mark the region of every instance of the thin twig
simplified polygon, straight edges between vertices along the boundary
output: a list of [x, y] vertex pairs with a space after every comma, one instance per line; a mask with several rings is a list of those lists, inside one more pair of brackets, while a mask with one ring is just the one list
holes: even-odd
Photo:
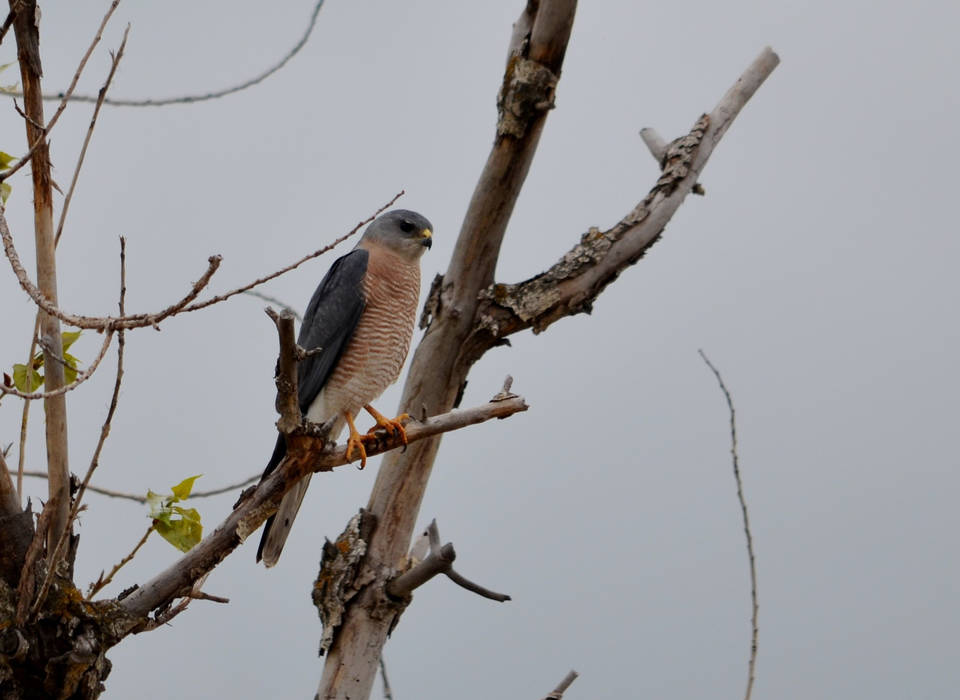
[[[318, 14], [325, 0], [317, 0], [312, 12], [308, 25], [302, 37], [280, 61], [258, 75], [238, 85], [212, 92], [200, 94], [168, 98], [135, 100], [131, 99], [108, 99], [104, 103], [111, 106], [138, 107], [156, 107], [177, 104], [185, 104], [201, 102], [216, 99], [239, 92], [256, 85], [284, 67], [306, 44], [315, 26]], [[71, 99], [77, 102], [94, 102], [97, 98], [87, 95], [74, 95]], [[45, 95], [46, 100], [57, 100], [63, 95]], [[17, 93], [10, 92], [6, 94], [13, 95]]]
[[461, 587], [482, 597], [499, 602], [507, 602], [512, 600], [511, 595], [496, 592], [486, 588], [468, 579], [452, 568], [444, 572], [447, 577], [453, 582]]
[[41, 133], [25, 155], [12, 167], [0, 174], [0, 183], [7, 179], [32, 159], [33, 155], [40, 144], [44, 142], [66, 107], [71, 97], [88, 60], [94, 49], [101, 39], [106, 25], [121, 0], [113, 0], [102, 20], [95, 36], [79, 64], [67, 91], [61, 97], [61, 103], [54, 115], [45, 125], [36, 125]]
[[241, 293], [255, 297], [272, 304], [279, 306], [282, 310], [290, 312], [298, 321], [302, 322], [302, 315], [297, 310], [275, 297], [253, 290], [247, 290]]
[[98, 592], [111, 583], [116, 573], [125, 565], [135, 557], [139, 550], [145, 543], [151, 534], [155, 529], [152, 522], [142, 537], [129, 554], [126, 555], [119, 563], [115, 564], [105, 578], [102, 571], [96, 582], [90, 584], [86, 600], [91, 600]]
[[122, 41], [116, 53], [111, 55], [111, 67], [105, 82], [99, 91], [96, 104], [74, 171], [69, 188], [65, 196], [55, 236], [55, 245], [59, 243], [62, 233], [66, 217], [91, 138], [96, 124], [99, 113], [124, 51], [130, 27], [129, 23], [124, 31]]
[[755, 676], [755, 669], [758, 646], [758, 611], [757, 580], [753, 540], [750, 527], [747, 505], [744, 497], [741, 477], [739, 467], [735, 413], [734, 406], [731, 395], [726, 386], [718, 369], [712, 364], [702, 349], [698, 351], [703, 360], [716, 378], [727, 402], [730, 418], [731, 451], [733, 470], [736, 483], [738, 499], [741, 507], [750, 569], [752, 611], [751, 624], [752, 628], [751, 645], [748, 668], [748, 677], [744, 700], [750, 700]]
[[[190, 499], [209, 497], [241, 489], [257, 481], [262, 477], [259, 473], [249, 477], [243, 481], [205, 491], [193, 491], [190, 495]], [[97, 486], [93, 484], [89, 484], [86, 489], [90, 492], [109, 497], [130, 500], [142, 504], [147, 504], [146, 496], [106, 488]], [[46, 472], [27, 470], [23, 472], [23, 476], [37, 478], [47, 478]]]
[[331, 250], [358, 232], [362, 227], [371, 222], [384, 211], [394, 204], [406, 192], [402, 190], [389, 201], [377, 210], [373, 214], [357, 224], [354, 228], [331, 243], [307, 255], [295, 262], [275, 272], [260, 278], [244, 286], [204, 301], [191, 304], [182, 310], [186, 312], [198, 310], [223, 301], [238, 294], [245, 293], [257, 286], [276, 278], [298, 267], [302, 264]]
[[[57, 567], [64, 546], [72, 531], [72, 525], [81, 507], [83, 497], [92, 476], [98, 466], [101, 453], [106, 440], [110, 433], [112, 419], [115, 414], [124, 372], [123, 367], [125, 344], [124, 330], [120, 328], [117, 332], [118, 344], [116, 377], [110, 404], [100, 432], [100, 436], [84, 478], [74, 498], [73, 505], [64, 529], [49, 560], [48, 570], [43, 584], [31, 609], [31, 614], [35, 614], [42, 605]], [[120, 286], [118, 307], [121, 318], [125, 314], [126, 272], [125, 238], [120, 236]]]
[[[466, 578], [452, 568], [452, 559], [443, 572], [451, 581], [469, 591], [498, 602], [506, 602], [512, 600], [511, 596], [490, 590]], [[441, 554], [441, 543], [437, 522], [434, 518], [429, 525], [425, 533], [428, 539], [431, 556]], [[509, 374], [504, 384], [504, 391], [494, 397], [491, 401], [501, 401], [511, 397], [501, 396], [509, 390], [512, 379]]]

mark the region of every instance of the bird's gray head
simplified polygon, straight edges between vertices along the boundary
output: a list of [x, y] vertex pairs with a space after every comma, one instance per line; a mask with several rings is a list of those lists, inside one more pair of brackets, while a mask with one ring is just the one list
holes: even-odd
[[366, 230], [357, 246], [364, 247], [364, 243], [380, 245], [407, 259], [416, 260], [432, 245], [432, 224], [422, 215], [413, 211], [400, 209], [387, 212], [373, 221]]

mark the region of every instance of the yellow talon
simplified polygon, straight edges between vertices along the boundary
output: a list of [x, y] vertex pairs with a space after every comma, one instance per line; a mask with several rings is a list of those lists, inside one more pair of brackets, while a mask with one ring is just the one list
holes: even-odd
[[404, 445], [408, 444], [407, 438], [403, 424], [403, 421], [409, 420], [410, 416], [406, 413], [402, 413], [394, 419], [387, 418], [381, 414], [369, 404], [364, 406], [365, 410], [376, 420], [376, 424], [369, 429], [367, 433], [367, 437], [374, 437], [375, 431], [382, 428], [388, 432], [399, 436]]
[[348, 462], [352, 461], [352, 455], [355, 449], [360, 451], [360, 461], [359, 469], [364, 469], [366, 462], [366, 451], [363, 442], [363, 436], [357, 431], [352, 417], [349, 412], [344, 412], [344, 416], [348, 425], [350, 434], [347, 441], [346, 456]]

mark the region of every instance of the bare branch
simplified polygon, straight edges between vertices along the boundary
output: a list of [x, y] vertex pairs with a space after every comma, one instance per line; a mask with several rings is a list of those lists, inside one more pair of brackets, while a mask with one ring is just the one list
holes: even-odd
[[748, 665], [748, 677], [744, 700], [750, 700], [755, 676], [755, 670], [758, 647], [758, 592], [755, 556], [747, 506], [744, 495], [739, 466], [735, 412], [732, 397], [725, 384], [719, 371], [701, 349], [697, 351], [705, 363], [714, 375], [725, 398], [729, 410], [730, 422], [731, 450], [733, 471], [736, 483], [738, 500], [741, 508], [749, 563], [749, 569], [751, 584], [751, 598], [752, 608], [751, 625], [752, 629], [751, 638], [751, 647]]
[[265, 311], [275, 323], [278, 332], [280, 349], [275, 381], [277, 388], [275, 407], [280, 416], [277, 422], [278, 430], [285, 435], [291, 434], [301, 423], [302, 419], [298, 399], [298, 349], [294, 332], [294, 317], [288, 310], [278, 314], [269, 306]]
[[699, 119], [689, 134], [671, 143], [665, 155], [664, 172], [646, 197], [614, 227], [604, 232], [594, 228], [583, 235], [579, 243], [548, 271], [519, 284], [493, 284], [485, 290], [470, 354], [478, 356], [510, 334], [529, 328], [540, 333], [556, 320], [578, 313], [589, 312], [595, 299], [627, 267], [637, 262], [659, 237], [667, 223], [690, 191], [716, 145], [740, 110], [779, 63], [779, 58], [767, 47], [724, 96], [713, 111]]
[[[287, 456], [274, 472], [264, 478], [256, 489], [242, 500], [230, 515], [210, 534], [169, 568], [156, 576], [121, 601], [120, 605], [131, 615], [141, 621], [152, 611], [187, 593], [197, 578], [213, 569], [276, 511], [283, 494], [294, 486], [308, 472], [326, 471], [347, 464], [346, 449], [306, 435], [292, 435], [288, 444]], [[519, 398], [489, 403], [469, 409], [456, 410], [430, 418], [424, 422], [411, 422], [405, 428], [409, 445], [439, 434], [496, 418], [505, 418], [528, 408], [523, 399]], [[403, 446], [401, 437], [381, 430], [377, 439], [366, 443], [368, 457]], [[127, 632], [141, 631], [134, 620]]]
[[519, 284], [493, 284], [483, 292], [484, 303], [479, 315], [477, 332], [472, 340], [476, 344], [470, 351], [478, 356], [510, 334], [528, 328], [538, 333], [560, 318], [590, 311], [595, 298], [627, 267], [637, 262], [658, 239], [664, 228], [693, 186], [716, 145], [740, 110], [780, 61], [768, 47], [755, 60], [709, 115], [701, 117], [688, 135], [673, 142], [666, 153], [663, 173], [648, 195], [610, 230], [602, 232], [594, 228], [584, 234], [579, 243], [547, 271]]
[[[123, 56], [130, 28], [129, 23], [124, 31], [122, 40], [117, 52], [111, 56], [111, 67], [106, 80], [103, 86], [98, 93], [98, 98], [74, 171], [68, 190], [63, 203], [55, 237], [55, 245], [59, 243], [62, 233], [66, 217], [85, 157], [97, 120], [102, 105], [113, 79], [120, 61]], [[118, 1], [111, 7], [115, 7]]]
[[[317, 0], [312, 11], [308, 24], [302, 36], [292, 48], [278, 62], [254, 77], [234, 86], [211, 92], [193, 95], [156, 99], [108, 99], [103, 102], [111, 106], [136, 107], [157, 107], [178, 104], [189, 104], [213, 100], [239, 92], [259, 84], [281, 69], [305, 46], [315, 26], [319, 12], [325, 0]], [[77, 102], [94, 102], [98, 98], [87, 95], [74, 95], [70, 99]], [[54, 100], [62, 98], [62, 94], [44, 96], [45, 100]], [[9, 95], [17, 95], [13, 92], [8, 92]]]
[[512, 600], [511, 596], [506, 594], [496, 592], [486, 588], [468, 579], [452, 568], [444, 572], [451, 581], [465, 589], [482, 597], [499, 602], [506, 602]]
[[185, 296], [178, 302], [157, 313], [115, 317], [93, 317], [71, 314], [63, 311], [31, 282], [17, 254], [5, 217], [0, 211], [0, 236], [3, 242], [6, 255], [16, 276], [22, 287], [41, 310], [53, 317], [79, 328], [103, 330], [102, 331], [138, 328], [150, 326], [156, 327], [161, 321], [180, 312], [197, 297], [207, 285], [221, 263], [222, 258], [218, 255], [208, 257], [208, 268]]
[[665, 158], [668, 145], [666, 142], [655, 129], [648, 127], [641, 129], [640, 134], [644, 142], [647, 146], [651, 154], [662, 168]]
[[457, 558], [452, 543], [447, 543], [437, 551], [432, 552], [427, 558], [413, 566], [411, 569], [390, 581], [386, 587], [386, 593], [394, 598], [401, 599], [409, 597], [413, 591], [438, 574], [446, 573], [451, 569], [453, 561]]
[[[467, 590], [486, 598], [500, 602], [504, 602], [512, 600], [511, 596], [495, 592], [471, 581], [454, 570], [452, 566], [453, 559], [451, 558], [448, 566], [441, 570], [451, 581]], [[438, 527], [435, 519], [433, 519], [422, 536], [427, 540], [431, 556], [440, 556], [442, 552]], [[421, 545], [421, 539], [412, 547], [410, 555], [411, 559], [425, 559], [419, 552]], [[508, 376], [504, 386], [504, 390], [509, 390], [509, 385], [513, 379]], [[506, 400], [505, 398], [494, 397], [491, 401]], [[389, 587], [387, 592], [391, 593]]]
[[[241, 489], [259, 480], [262, 475], [258, 473], [242, 481], [214, 489], [203, 491], [191, 491], [190, 499], [210, 497]], [[90, 483], [86, 489], [90, 492], [109, 497], [130, 500], [142, 504], [147, 504], [147, 498], [142, 495], [119, 491], [98, 486]], [[47, 479], [46, 471], [23, 471], [22, 476]], [[11, 474], [16, 472], [10, 470]]]
[[576, 671], [571, 670], [557, 686], [554, 690], [545, 697], [544, 700], [561, 700], [562, 696], [579, 675]]
[[370, 216], [360, 222], [351, 230], [331, 243], [307, 255], [295, 262], [269, 275], [260, 278], [248, 284], [221, 295], [188, 306], [185, 311], [195, 311], [223, 301], [238, 294], [246, 293], [253, 288], [289, 272], [306, 262], [328, 252], [355, 234], [364, 226], [374, 220], [377, 216], [395, 203], [406, 192], [402, 190]]
[[86, 600], [91, 600], [98, 592], [111, 583], [114, 577], [119, 570], [135, 557], [139, 550], [146, 542], [150, 535], [155, 529], [152, 522], [144, 534], [128, 555], [127, 555], [111, 568], [110, 572], [105, 577], [102, 571], [97, 580], [89, 585]]
[[296, 309], [277, 298], [255, 290], [247, 290], [242, 293], [262, 300], [275, 305], [281, 308], [281, 310], [288, 311], [292, 314], [297, 321], [302, 321], [302, 316]]

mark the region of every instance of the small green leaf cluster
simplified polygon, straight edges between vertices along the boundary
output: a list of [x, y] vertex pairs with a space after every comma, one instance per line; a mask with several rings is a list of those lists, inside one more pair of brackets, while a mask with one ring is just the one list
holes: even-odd
[[153, 519], [153, 527], [164, 539], [183, 552], [187, 552], [202, 539], [201, 517], [197, 509], [180, 507], [174, 504], [188, 499], [195, 481], [201, 474], [187, 478], [173, 487], [170, 495], [163, 495], [148, 491], [147, 496], [147, 503], [150, 509], [149, 517]]
[[[43, 386], [46, 377], [38, 371], [44, 366], [44, 354], [40, 352], [33, 357], [29, 367], [24, 364], [14, 364], [12, 382], [16, 389], [23, 392], [33, 392]], [[63, 352], [65, 380], [68, 385], [77, 379], [79, 360], [67, 351], [81, 335], [82, 331], [66, 331], [61, 333]], [[10, 377], [6, 374], [4, 378], [6, 384], [10, 386]]]

